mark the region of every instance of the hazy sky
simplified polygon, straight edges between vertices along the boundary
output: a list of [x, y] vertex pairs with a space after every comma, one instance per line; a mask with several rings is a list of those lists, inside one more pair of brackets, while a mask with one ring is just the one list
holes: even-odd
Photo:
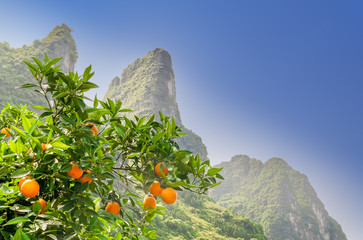
[[80, 72], [91, 63], [96, 73], [93, 80], [102, 88], [96, 90], [99, 98], [103, 97], [112, 78], [119, 75], [126, 66], [155, 48], [164, 48], [171, 54], [176, 77], [177, 99], [184, 125], [200, 135], [207, 147], [212, 164], [229, 160], [234, 154], [245, 154], [264, 161], [271, 157], [282, 157], [295, 169], [307, 175], [331, 216], [340, 223], [349, 240], [361, 240], [363, 235], [363, 162], [363, 126], [363, 5], [362, 1], [294, 1], [288, 0], [260, 1], [100, 1], [0, 1], [0, 42], [7, 41], [13, 48], [32, 44], [33, 40], [43, 38], [57, 25], [65, 23], [74, 30], [73, 35], [77, 45], [79, 56], [76, 67]]

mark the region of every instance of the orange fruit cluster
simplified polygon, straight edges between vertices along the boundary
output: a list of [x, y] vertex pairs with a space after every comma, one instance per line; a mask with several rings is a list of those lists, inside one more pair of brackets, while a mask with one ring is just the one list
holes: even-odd
[[89, 170], [85, 170], [87, 171], [82, 171], [88, 174], [83, 177], [78, 179], [78, 181], [83, 182], [81, 183], [88, 182], [89, 185], [92, 181], [92, 179], [88, 177], [88, 176], [90, 172]]
[[[20, 191], [24, 196], [28, 198], [32, 198], [38, 195], [40, 190], [40, 187], [38, 182], [30, 177], [23, 177], [19, 182], [18, 186]], [[88, 170], [81, 170], [77, 164], [70, 163], [72, 164], [72, 169], [66, 173], [74, 179], [79, 179], [77, 180], [83, 183], [87, 181], [89, 185], [93, 180], [89, 177], [90, 171]], [[120, 206], [115, 202], [107, 204], [106, 211], [111, 212], [117, 215], [120, 211]], [[41, 204], [41, 214], [47, 212], [48, 209], [45, 210], [47, 203], [44, 199], [40, 198], [36, 201]], [[91, 135], [97, 135], [98, 131], [97, 127], [91, 123], [87, 123], [86, 126], [91, 126]], [[4, 134], [10, 138], [11, 134], [10, 128], [2, 128], [0, 132]], [[43, 152], [53, 146], [49, 143], [42, 143], [41, 147]], [[30, 155], [31, 157], [35, 158], [32, 147], [25, 153]], [[82, 177], [85, 172], [87, 174], [83, 177]]]
[[[174, 189], [169, 187], [164, 189], [165, 188], [162, 188], [159, 181], [154, 181], [150, 186], [149, 191], [150, 189], [150, 195], [146, 195], [143, 203], [145, 208], [149, 207], [154, 209], [156, 206], [156, 202], [155, 197], [157, 197], [161, 196], [161, 199], [167, 204], [172, 204], [176, 201], [177, 197], [177, 193]], [[168, 175], [168, 170], [165, 165], [164, 163], [158, 163], [155, 167], [155, 174], [159, 176], [159, 177], [163, 177], [162, 176], [160, 169], [161, 164], [163, 167], [162, 171], [166, 177], [167, 173]]]
[[79, 168], [77, 164], [73, 164], [71, 163], [72, 165], [72, 169], [66, 173], [68, 174], [68, 175], [74, 179], [78, 179], [79, 178], [83, 175], [83, 171]]
[[[78, 166], [77, 164], [71, 163], [72, 165], [72, 169], [66, 173], [74, 179], [78, 179], [78, 181], [83, 182], [81, 183], [88, 182], [89, 185], [92, 181], [93, 180], [89, 177], [87, 176], [91, 173], [90, 172], [89, 170], [81, 170]], [[87, 173], [87, 175], [83, 177], [81, 176], [85, 173]]]

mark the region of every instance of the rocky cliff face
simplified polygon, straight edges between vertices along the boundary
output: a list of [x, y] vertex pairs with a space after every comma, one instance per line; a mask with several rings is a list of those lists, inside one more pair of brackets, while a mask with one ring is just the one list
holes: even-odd
[[[122, 73], [121, 77], [115, 77], [109, 85], [109, 88], [104, 99], [121, 100], [124, 108], [128, 108], [134, 111], [125, 115], [130, 118], [133, 118], [133, 115], [140, 116], [149, 116], [154, 113], [157, 118], [159, 116], [158, 112], [161, 111], [164, 115], [173, 116], [178, 126], [182, 126], [182, 123], [176, 99], [175, 78], [170, 54], [165, 50], [157, 48], [143, 57], [138, 59], [127, 67]], [[184, 136], [178, 141], [181, 148], [189, 150], [199, 154], [203, 160], [207, 159], [207, 150], [200, 137], [195, 134], [190, 130], [185, 128], [182, 130], [191, 134]]]
[[75, 42], [71, 34], [71, 29], [64, 24], [56, 27], [48, 34], [48, 36], [41, 40], [35, 40], [31, 46], [24, 46], [21, 48], [11, 48], [8, 43], [0, 43], [0, 83], [2, 87], [0, 90], [0, 104], [6, 104], [6, 102], [21, 104], [36, 105], [44, 103], [42, 98], [31, 90], [29, 89], [18, 89], [17, 87], [25, 83], [34, 83], [35, 80], [28, 69], [27, 65], [22, 62], [25, 61], [33, 62], [32, 57], [35, 57], [41, 60], [44, 60], [44, 52], [51, 58], [64, 58], [60, 61], [61, 69], [67, 73], [74, 70], [74, 66], [77, 59], [77, 52]]
[[220, 204], [225, 207], [233, 208], [237, 212], [248, 217], [262, 225], [268, 238], [272, 240], [344, 240], [346, 237], [340, 226], [335, 220], [331, 218], [305, 175], [293, 170], [284, 160], [277, 158], [273, 158], [264, 163], [258, 160], [242, 155], [236, 155], [228, 162], [223, 162], [215, 167], [224, 167], [221, 174], [226, 179], [222, 183], [210, 192], [210, 195]]

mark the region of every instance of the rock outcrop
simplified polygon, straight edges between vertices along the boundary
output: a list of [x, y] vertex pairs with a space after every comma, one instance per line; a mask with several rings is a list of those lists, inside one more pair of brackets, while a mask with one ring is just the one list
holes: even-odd
[[[180, 114], [176, 100], [175, 78], [172, 64], [171, 57], [167, 51], [163, 49], [157, 48], [150, 52], [145, 56], [138, 59], [127, 67], [122, 73], [121, 77], [115, 77], [109, 85], [109, 88], [104, 99], [121, 100], [123, 103], [123, 108], [128, 108], [134, 110], [126, 115], [130, 118], [133, 118], [133, 115], [140, 116], [149, 116], [155, 113], [157, 119], [159, 115], [158, 112], [161, 111], [164, 115], [173, 116], [177, 125], [182, 126]], [[207, 150], [200, 137], [195, 134], [190, 130], [183, 128], [183, 131], [189, 133], [189, 135], [182, 136], [178, 142], [181, 148], [186, 149], [199, 154], [203, 160], [207, 160]]]
[[30, 89], [22, 89], [16, 88], [19, 86], [26, 83], [35, 83], [35, 79], [31, 74], [27, 66], [23, 61], [28, 61], [34, 63], [31, 57], [35, 57], [43, 61], [45, 52], [50, 58], [63, 58], [59, 63], [63, 72], [67, 73], [74, 70], [74, 67], [78, 56], [75, 42], [71, 34], [71, 30], [67, 25], [63, 24], [63, 25], [55, 27], [43, 40], [35, 40], [31, 46], [24, 46], [21, 48], [11, 48], [8, 43], [0, 43], [0, 83], [2, 87], [0, 90], [0, 104], [4, 105], [8, 102], [15, 104], [22, 104], [35, 105], [44, 104], [42, 97]]
[[345, 240], [346, 237], [342, 230], [340, 225], [332, 218], [331, 218], [305, 175], [298, 172], [293, 169], [283, 160], [279, 158], [273, 158], [264, 163], [260, 161], [244, 155], [236, 155], [228, 162], [223, 162], [214, 167], [224, 167], [220, 174], [226, 179], [220, 185], [210, 191], [210, 196], [213, 198], [221, 205], [228, 208], [232, 208], [239, 214], [249, 217], [254, 221], [262, 225], [268, 238], [272, 240]]

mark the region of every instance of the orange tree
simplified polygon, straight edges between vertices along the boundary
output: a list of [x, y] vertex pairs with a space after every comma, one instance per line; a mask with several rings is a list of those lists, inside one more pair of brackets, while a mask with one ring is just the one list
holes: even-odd
[[[92, 100], [84, 96], [85, 91], [98, 86], [89, 81], [93, 74], [89, 66], [81, 76], [76, 73], [63, 74], [56, 64], [60, 59], [50, 60], [46, 54], [43, 62], [33, 57], [35, 63], [25, 62], [37, 81], [20, 86], [24, 88], [32, 88], [46, 99], [47, 106], [32, 106], [42, 111], [40, 115], [28, 110], [25, 106], [4, 106], [0, 115], [0, 127], [5, 130], [0, 132], [0, 238], [9, 239], [142, 239], [146, 237], [153, 238], [156, 233], [147, 227], [155, 216], [165, 209], [162, 205], [143, 207], [143, 197], [150, 198], [149, 187], [156, 179], [165, 188], [172, 188], [178, 191], [187, 190], [203, 194], [212, 187], [218, 185], [217, 178], [222, 178], [218, 173], [221, 169], [211, 167], [209, 161], [204, 161], [187, 150], [180, 150], [174, 139], [183, 134], [173, 119], [160, 113], [160, 121], [155, 121], [154, 116], [131, 119], [126, 118], [123, 113], [131, 110], [123, 109], [121, 101], [100, 101], [96, 97]], [[160, 168], [162, 174], [156, 176], [155, 167], [158, 163], [163, 163]], [[85, 99], [93, 101], [93, 106], [86, 106]]]

